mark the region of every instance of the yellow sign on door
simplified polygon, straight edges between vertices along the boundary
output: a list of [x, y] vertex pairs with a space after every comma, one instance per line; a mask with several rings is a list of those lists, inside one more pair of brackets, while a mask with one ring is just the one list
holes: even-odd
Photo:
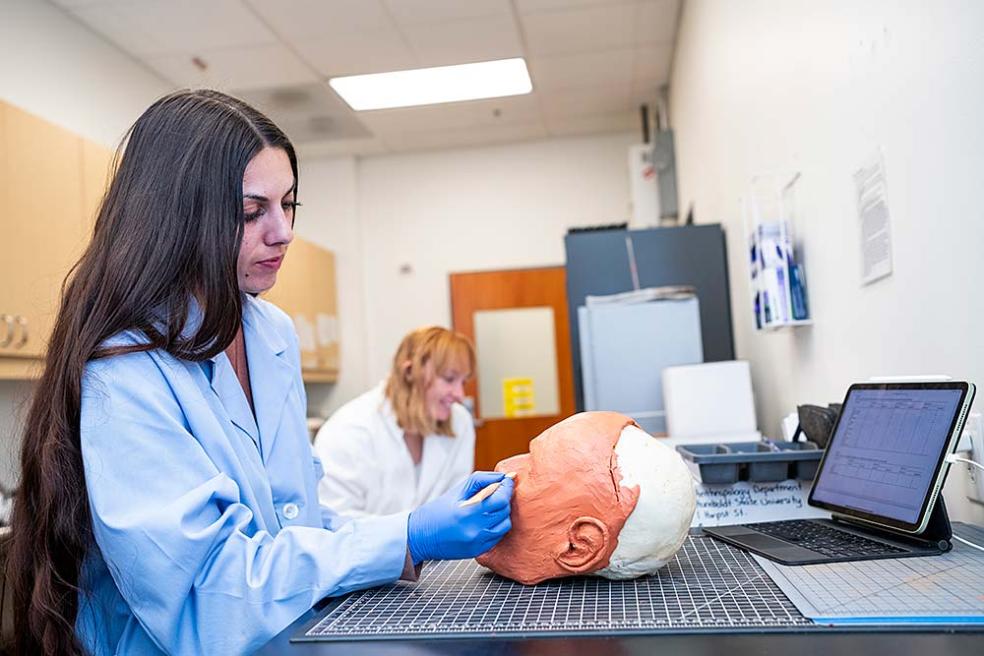
[[504, 415], [508, 418], [533, 415], [535, 411], [535, 397], [533, 379], [529, 378], [502, 378], [503, 392]]

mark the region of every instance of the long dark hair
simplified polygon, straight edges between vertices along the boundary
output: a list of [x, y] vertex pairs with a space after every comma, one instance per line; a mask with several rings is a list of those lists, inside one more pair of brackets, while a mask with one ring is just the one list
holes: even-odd
[[[288, 139], [270, 120], [242, 101], [214, 91], [181, 91], [157, 100], [132, 126], [116, 158], [115, 173], [99, 208], [92, 241], [63, 284], [60, 308], [47, 351], [45, 367], [26, 418], [21, 456], [21, 480], [12, 515], [12, 542], [7, 561], [7, 578], [13, 589], [17, 653], [78, 654], [82, 651], [75, 634], [81, 567], [88, 551], [94, 547], [80, 442], [81, 380], [89, 360], [127, 352], [162, 349], [177, 357], [197, 362], [215, 356], [229, 346], [239, 329], [243, 301], [237, 280], [236, 264], [243, 230], [242, 180], [247, 164], [265, 146], [285, 149], [297, 180], [296, 155]], [[145, 335], [146, 344], [112, 348], [100, 346], [110, 337], [128, 329]], [[191, 336], [183, 333], [193, 297], [204, 311], [199, 328]]]

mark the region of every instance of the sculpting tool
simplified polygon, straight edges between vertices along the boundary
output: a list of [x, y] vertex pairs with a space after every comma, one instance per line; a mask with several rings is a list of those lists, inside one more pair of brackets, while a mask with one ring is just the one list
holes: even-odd
[[[479, 503], [493, 494], [499, 487], [501, 485], [501, 481], [499, 481], [485, 486], [469, 498], [463, 501], [459, 505], [460, 507], [464, 507], [473, 505]], [[505, 478], [515, 479], [516, 475], [516, 472], [510, 472], [505, 474]]]

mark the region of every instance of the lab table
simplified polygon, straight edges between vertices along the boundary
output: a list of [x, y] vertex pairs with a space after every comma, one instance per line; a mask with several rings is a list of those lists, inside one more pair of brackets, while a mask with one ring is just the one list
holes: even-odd
[[872, 656], [967, 656], [984, 653], [984, 626], [980, 632], [958, 632], [898, 629], [882, 631], [815, 628], [793, 633], [707, 633], [632, 635], [619, 635], [592, 637], [436, 639], [290, 643], [289, 639], [303, 628], [317, 613], [311, 609], [257, 652], [257, 656], [348, 656], [410, 654], [414, 656], [524, 656], [534, 654], [561, 655], [624, 656], [648, 654], [669, 654], [675, 656], [792, 656], [829, 656], [833, 654], [868, 654]]
[[[541, 633], [489, 635], [478, 637], [430, 637], [308, 642], [289, 642], [329, 608], [334, 613], [347, 605], [357, 624], [367, 617], [363, 611], [368, 607], [387, 608], [392, 621], [400, 621], [397, 607], [387, 605], [387, 599], [400, 598], [398, 588], [380, 588], [371, 595], [378, 600], [367, 604], [362, 598], [347, 602], [344, 597], [323, 600], [255, 653], [262, 655], [411, 654], [419, 656], [465, 654], [491, 655], [536, 654], [578, 654], [619, 655], [664, 653], [679, 656], [729, 655], [828, 656], [833, 653], [864, 654], [871, 656], [965, 656], [984, 653], [984, 624], [971, 624], [960, 627], [897, 624], [876, 627], [841, 624], [836, 627], [808, 623], [774, 624], [754, 628], [736, 623], [730, 630], [716, 625], [702, 630], [645, 628], [621, 632], [598, 632], [549, 637]], [[688, 563], [689, 577], [698, 587], [693, 590], [673, 587], [700, 608], [711, 606], [695, 593], [714, 582], [713, 571], [724, 571], [744, 574], [761, 587], [761, 578], [743, 570], [742, 563], [747, 560], [746, 568], [755, 565], [748, 554], [708, 538], [690, 537], [675, 560]], [[498, 601], [510, 598], [483, 580], [474, 580], [474, 562], [440, 562], [428, 570], [432, 580], [427, 582], [440, 598], [441, 583], [466, 586], [477, 585], [482, 594]], [[599, 578], [578, 585], [590, 587], [586, 598], [604, 598], [603, 591], [591, 597], [590, 586], [618, 585]], [[682, 586], [683, 567], [676, 562], [677, 571], [664, 578], [673, 586]], [[767, 590], [752, 585], [748, 591], [749, 600], [772, 597]], [[755, 617], [763, 618], [772, 606], [780, 619], [784, 604], [767, 603]], [[727, 594], [734, 592], [730, 577], [721, 578]], [[496, 621], [493, 625], [506, 632], [508, 625]], [[501, 586], [518, 585], [502, 579]], [[770, 586], [776, 586], [771, 577], [766, 576]], [[720, 590], [710, 590], [716, 599]], [[741, 605], [731, 608], [740, 614]], [[654, 578], [651, 585], [663, 585]]]

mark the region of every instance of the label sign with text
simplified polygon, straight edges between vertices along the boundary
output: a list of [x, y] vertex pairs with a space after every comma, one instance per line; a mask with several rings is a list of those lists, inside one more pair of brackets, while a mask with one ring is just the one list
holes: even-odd
[[787, 480], [776, 482], [742, 482], [726, 485], [696, 484], [697, 506], [691, 526], [712, 526], [815, 517], [830, 517], [828, 512], [809, 506], [807, 500], [812, 481]]

